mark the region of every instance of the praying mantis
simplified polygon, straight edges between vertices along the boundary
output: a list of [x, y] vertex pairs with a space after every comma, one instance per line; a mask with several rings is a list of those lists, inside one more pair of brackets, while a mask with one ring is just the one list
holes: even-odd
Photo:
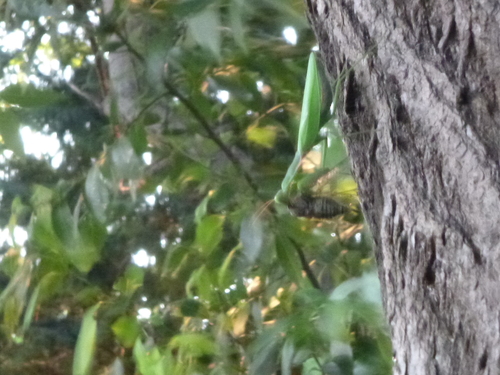
[[[324, 187], [338, 171], [338, 167], [345, 158], [345, 150], [339, 135], [333, 136], [331, 131], [324, 139], [319, 138], [321, 125], [320, 121], [321, 99], [321, 84], [315, 55], [312, 51], [309, 58], [298, 136], [296, 153], [281, 184], [281, 188], [276, 195], [274, 199], [276, 203], [286, 205], [294, 216], [322, 219], [328, 219], [358, 211], [357, 202], [356, 185], [352, 178], [340, 179], [341, 184], [336, 183], [336, 192], [352, 192], [347, 194], [347, 199], [334, 198]], [[321, 167], [312, 173], [304, 173], [302, 168], [304, 159], [312, 149], [321, 149]], [[342, 85], [351, 69], [347, 69], [342, 72], [337, 79], [334, 88], [333, 102], [331, 110], [333, 123], [336, 119], [336, 112]]]

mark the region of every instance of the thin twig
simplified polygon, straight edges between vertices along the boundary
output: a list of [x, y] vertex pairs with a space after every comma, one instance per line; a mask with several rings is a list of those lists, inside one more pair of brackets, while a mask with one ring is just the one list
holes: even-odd
[[[209, 123], [199, 111], [194, 104], [190, 101], [178, 90], [171, 83], [164, 79], [164, 85], [171, 95], [178, 98], [181, 103], [188, 109], [204, 129], [210, 139], [215, 143], [216, 143], [229, 160], [240, 172], [254, 192], [258, 192], [258, 188], [248, 173], [243, 167], [240, 161], [222, 141], [218, 135], [213, 131]], [[132, 54], [138, 58], [141, 62], [145, 61], [144, 57], [135, 49], [121, 33], [116, 32], [117, 35]]]
[[303, 271], [305, 272], [313, 287], [319, 290], [321, 290], [321, 286], [320, 286], [319, 282], [312, 271], [308, 263], [302, 250], [298, 244], [291, 238], [290, 239], [293, 244], [300, 259]]
[[171, 93], [167, 91], [160, 94], [143, 107], [137, 116], [131, 122], [131, 123], [135, 123], [145, 112], [160, 100], [166, 96], [170, 94]]
[[166, 80], [164, 80], [164, 84], [170, 94], [178, 98], [181, 103], [188, 109], [204, 129], [210, 139], [219, 146], [222, 151], [230, 161], [243, 175], [243, 176], [251, 188], [256, 192], [259, 190], [248, 173], [243, 167], [241, 163], [227, 146], [222, 141], [218, 135], [213, 131], [209, 123], [194, 105], [176, 88]]
[[313, 356], [313, 357], [319, 368], [322, 375], [325, 375], [325, 372], [323, 371], [323, 367], [320, 362], [318, 358], [314, 353]]

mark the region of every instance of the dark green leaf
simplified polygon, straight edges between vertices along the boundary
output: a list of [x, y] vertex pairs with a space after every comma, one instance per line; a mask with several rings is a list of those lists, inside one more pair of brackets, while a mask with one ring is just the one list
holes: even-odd
[[196, 317], [202, 306], [202, 305], [198, 300], [192, 299], [187, 299], [182, 302], [180, 309], [181, 309], [181, 311], [182, 315], [188, 317]]
[[110, 193], [98, 166], [94, 165], [90, 170], [87, 175], [85, 183], [85, 190], [86, 196], [90, 204], [95, 215], [101, 222], [105, 222], [106, 218], [105, 212], [108, 205], [110, 197]]
[[302, 275], [301, 265], [292, 243], [287, 237], [279, 233], [276, 237], [276, 248], [277, 256], [281, 266], [284, 270], [289, 278], [294, 282], [301, 286], [305, 285]]

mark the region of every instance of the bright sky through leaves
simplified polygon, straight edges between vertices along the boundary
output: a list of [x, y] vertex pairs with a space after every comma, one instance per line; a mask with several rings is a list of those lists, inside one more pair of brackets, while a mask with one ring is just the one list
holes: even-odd
[[287, 43], [293, 45], [297, 44], [297, 40], [298, 38], [295, 28], [289, 26], [283, 29], [283, 36]]

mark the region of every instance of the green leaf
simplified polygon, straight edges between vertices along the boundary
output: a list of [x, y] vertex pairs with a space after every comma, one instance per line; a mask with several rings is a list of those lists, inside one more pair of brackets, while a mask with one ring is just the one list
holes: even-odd
[[11, 110], [0, 110], [0, 131], [1, 139], [5, 147], [20, 156], [24, 155], [24, 149], [19, 130], [20, 126], [20, 121], [16, 114]]
[[98, 220], [103, 222], [107, 219], [105, 214], [110, 198], [110, 193], [98, 166], [94, 165], [90, 170], [87, 175], [85, 183], [85, 193], [87, 198], [94, 213]]
[[22, 331], [23, 335], [30, 326], [34, 315], [38, 300], [39, 292], [40, 294], [41, 284], [39, 283], [31, 295], [25, 311], [23, 320], [22, 329]]
[[[21, 219], [31, 211], [28, 206], [24, 205], [20, 196], [16, 196], [13, 200], [11, 206], [11, 215], [9, 219], [8, 228], [11, 234], [11, 236], [14, 232], [15, 228], [18, 224], [19, 220]], [[15, 239], [13, 235], [13, 241]]]
[[303, 155], [311, 149], [317, 141], [319, 131], [321, 102], [321, 91], [318, 70], [314, 53], [310, 54], [309, 60], [305, 86], [299, 130], [298, 141], [298, 150], [301, 155]]
[[130, 264], [127, 268], [123, 276], [120, 277], [114, 285], [113, 288], [119, 292], [129, 296], [133, 294], [136, 290], [142, 286], [144, 281], [145, 271], [144, 269], [134, 264]]
[[139, 179], [141, 174], [142, 167], [142, 162], [135, 152], [134, 148], [128, 138], [122, 136], [118, 140], [111, 148], [112, 171], [114, 172], [114, 176], [118, 179]]
[[197, 300], [191, 298], [189, 299], [185, 299], [180, 306], [181, 314], [186, 317], [193, 317], [197, 316], [202, 306], [201, 302]]
[[293, 180], [299, 168], [302, 157], [301, 153], [297, 151], [293, 160], [289, 167], [281, 185], [281, 191], [285, 195], [283, 195], [280, 200], [280, 196], [277, 196], [275, 199], [277, 203], [284, 203], [280, 201], [287, 196], [291, 183]]
[[195, 223], [199, 225], [200, 224], [202, 219], [206, 216], [207, 212], [208, 202], [209, 202], [212, 195], [210, 191], [200, 203], [195, 210]]
[[249, 141], [254, 143], [265, 148], [273, 148], [275, 144], [277, 136], [277, 127], [273, 126], [258, 127], [257, 123], [247, 128], [246, 132], [246, 136]]
[[3, 321], [4, 329], [9, 336], [13, 334], [16, 330], [18, 325], [19, 319], [22, 313], [24, 305], [24, 300], [21, 300], [16, 294], [12, 294], [6, 298], [3, 304]]
[[54, 209], [53, 220], [54, 229], [62, 243], [70, 261], [80, 272], [87, 273], [100, 258], [100, 251], [103, 245], [105, 235], [104, 228], [100, 227], [91, 217], [83, 218], [79, 224], [77, 215], [71, 213], [68, 206], [64, 204]]
[[229, 6], [229, 17], [230, 26], [232, 33], [234, 39], [238, 46], [246, 53], [248, 50], [245, 41], [245, 35], [243, 23], [243, 19], [247, 12], [244, 8], [244, 0], [232, 0]]
[[6, 287], [5, 287], [0, 295], [0, 311], [3, 311], [3, 322], [7, 337], [16, 331], [21, 314], [25, 305], [32, 271], [32, 262], [25, 258], [23, 262], [18, 268]]
[[346, 160], [347, 156], [346, 150], [343, 141], [341, 137], [337, 136], [329, 136], [328, 139], [328, 146], [324, 145], [327, 143], [326, 141], [322, 147], [324, 148], [322, 163], [322, 168], [332, 168], [336, 167]]
[[228, 287], [233, 284], [234, 280], [234, 275], [232, 271], [231, 267], [236, 251], [234, 248], [227, 256], [219, 270], [218, 275], [218, 283], [220, 289], [224, 289]]
[[221, 34], [220, 13], [219, 9], [214, 6], [210, 6], [205, 8], [202, 12], [189, 19], [187, 23], [191, 34], [196, 42], [203, 48], [207, 48], [215, 57], [217, 60], [221, 60]]
[[121, 316], [112, 324], [111, 328], [116, 337], [122, 346], [129, 348], [133, 347], [141, 331], [141, 328], [138, 322], [136, 317], [128, 316]]
[[[190, 297], [198, 296], [202, 299], [206, 301], [211, 302], [213, 298], [213, 294], [214, 288], [218, 285], [214, 285], [217, 281], [210, 272], [204, 264], [203, 266], [196, 270], [192, 273], [190, 278], [186, 284], [186, 294]], [[193, 294], [192, 289], [195, 289]]]
[[250, 358], [249, 375], [270, 375], [275, 373], [278, 369], [277, 363], [279, 352], [283, 339], [283, 333], [280, 328], [281, 328], [279, 322], [278, 325], [268, 329], [261, 333], [251, 347], [250, 352]]
[[51, 271], [43, 276], [39, 283], [40, 291], [40, 300], [45, 301], [49, 300], [53, 296], [60, 291], [64, 285], [65, 281], [66, 274], [61, 272]]
[[281, 350], [281, 374], [286, 375], [291, 375], [292, 371], [292, 362], [295, 351], [295, 347], [293, 342], [294, 341], [289, 338], [287, 339], [286, 339], [284, 344]]
[[316, 358], [310, 358], [303, 363], [302, 368], [302, 374], [305, 375], [317, 375], [322, 373], [322, 370]]
[[211, 355], [216, 354], [217, 348], [216, 344], [211, 337], [205, 334], [197, 333], [185, 333], [173, 337], [170, 342], [168, 346], [171, 349], [178, 349], [184, 355], [195, 357], [200, 357], [206, 355]]
[[331, 300], [343, 300], [354, 294], [363, 301], [377, 305], [382, 306], [380, 286], [380, 282], [376, 273], [374, 272], [364, 273], [361, 277], [347, 280], [337, 287], [335, 288], [330, 297]]
[[242, 221], [240, 229], [240, 239], [243, 245], [243, 251], [250, 265], [255, 263], [262, 249], [264, 241], [264, 224], [261, 218], [258, 214], [253, 214]]
[[75, 348], [73, 364], [73, 375], [87, 375], [91, 373], [92, 364], [93, 360], [97, 333], [97, 323], [95, 316], [100, 304], [97, 304], [88, 309], [83, 318], [80, 331]]
[[174, 361], [173, 357], [169, 351], [162, 355], [156, 346], [149, 348], [145, 347], [140, 338], [137, 338], [134, 346], [133, 353], [139, 373], [142, 375], [158, 375], [173, 374], [173, 365]]
[[285, 272], [290, 279], [295, 282], [300, 286], [304, 286], [304, 280], [302, 276], [302, 271], [300, 261], [294, 250], [292, 242], [284, 235], [279, 232], [276, 236], [276, 250], [278, 259]]
[[223, 237], [223, 225], [225, 220], [224, 216], [216, 215], [211, 215], [203, 218], [200, 223], [197, 227], [196, 232], [195, 244], [200, 250], [204, 254], [208, 256], [216, 249]]
[[147, 133], [144, 126], [141, 124], [134, 124], [131, 128], [128, 134], [129, 139], [133, 147], [135, 152], [139, 155], [143, 153], [147, 150], [148, 144], [147, 137]]
[[58, 103], [65, 100], [65, 96], [61, 93], [51, 90], [37, 88], [32, 84], [27, 85], [21, 84], [14, 84], [9, 86], [0, 92], [0, 99], [10, 104], [18, 105], [25, 108], [47, 106]]
[[[78, 224], [78, 228], [83, 245], [84, 245], [87, 257], [91, 258], [93, 262], [100, 260], [101, 255], [101, 251], [104, 245], [107, 235], [106, 229], [94, 216], [90, 215], [84, 215], [80, 220]], [[91, 263], [90, 260], [87, 262]]]

